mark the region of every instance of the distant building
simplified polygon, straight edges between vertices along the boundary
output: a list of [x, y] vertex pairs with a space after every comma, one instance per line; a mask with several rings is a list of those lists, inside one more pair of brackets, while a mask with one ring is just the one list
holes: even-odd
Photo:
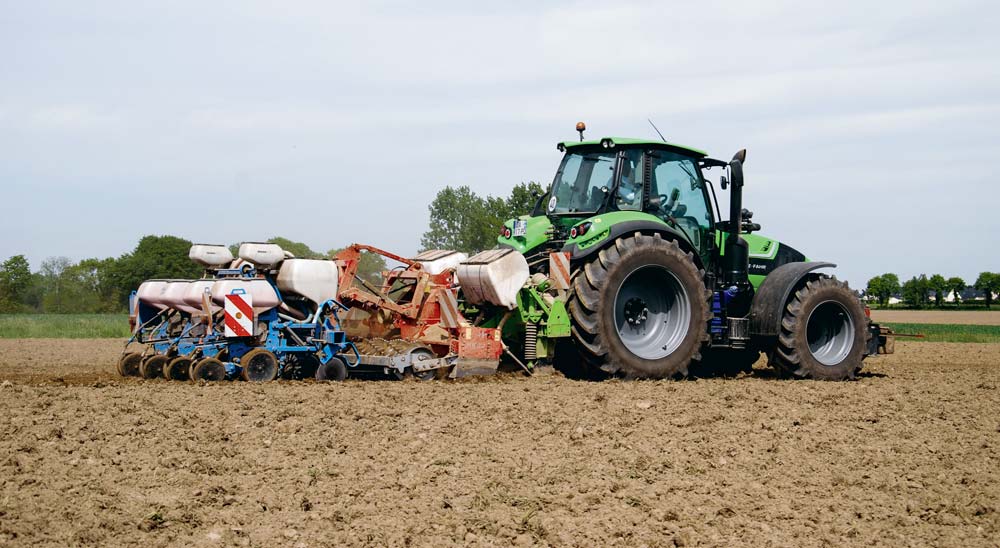
[[[985, 300], [985, 293], [970, 286], [958, 294], [959, 302], [976, 301], [981, 301]], [[956, 295], [954, 291], [949, 291], [943, 300], [946, 302], [951, 303], [956, 302]], [[998, 295], [994, 294], [992, 299], [997, 300], [998, 299]], [[933, 301], [933, 291], [931, 294]]]

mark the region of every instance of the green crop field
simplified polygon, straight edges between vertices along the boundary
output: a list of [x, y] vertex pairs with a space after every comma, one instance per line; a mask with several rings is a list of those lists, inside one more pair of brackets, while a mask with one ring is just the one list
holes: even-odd
[[924, 338], [902, 338], [896, 339], [902, 341], [947, 342], [978, 343], [1000, 343], [1000, 326], [990, 325], [935, 324], [907, 323], [887, 323], [881, 324], [893, 328], [897, 333], [922, 334]]
[[0, 314], [0, 338], [125, 338], [129, 336], [128, 318], [127, 314]]

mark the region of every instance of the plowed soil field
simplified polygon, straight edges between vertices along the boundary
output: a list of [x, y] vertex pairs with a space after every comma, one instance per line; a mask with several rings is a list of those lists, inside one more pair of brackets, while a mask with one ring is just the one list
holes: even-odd
[[1000, 325], [1000, 310], [985, 311], [965, 310], [871, 310], [872, 319], [877, 322], [886, 322], [928, 324], [954, 324], [977, 325]]
[[356, 381], [334, 384], [306, 382], [196, 384], [117, 379], [112, 372], [119, 341], [1, 341], [0, 355], [0, 545], [396, 546], [533, 545], [571, 546], [774, 545], [997, 546], [1000, 541], [1000, 345], [897, 343], [897, 355], [872, 359], [858, 382], [779, 381], [760, 361], [752, 377], [664, 382], [579, 382], [556, 375], [532, 378], [502, 376], [476, 382]]

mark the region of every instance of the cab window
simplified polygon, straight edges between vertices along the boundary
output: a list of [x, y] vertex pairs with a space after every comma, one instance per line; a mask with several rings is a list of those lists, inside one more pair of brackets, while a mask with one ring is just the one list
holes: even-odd
[[651, 195], [660, 197], [660, 209], [656, 214], [666, 220], [672, 219], [692, 239], [694, 244], [700, 248], [702, 234], [710, 228], [712, 220], [707, 204], [702, 181], [695, 160], [669, 151], [652, 151], [653, 179], [651, 183]]
[[641, 210], [643, 202], [643, 182], [641, 178], [642, 171], [641, 162], [642, 152], [639, 148], [624, 151], [620, 178], [615, 195], [617, 208], [621, 210], [627, 210], [636, 211]]

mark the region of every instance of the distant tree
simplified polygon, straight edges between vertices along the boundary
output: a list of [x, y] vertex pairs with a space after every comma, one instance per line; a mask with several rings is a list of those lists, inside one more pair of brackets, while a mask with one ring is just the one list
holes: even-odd
[[948, 288], [947, 280], [941, 274], [933, 274], [928, 280], [928, 285], [931, 290], [935, 292], [935, 306], [941, 307], [944, 295]]
[[145, 280], [159, 278], [193, 279], [202, 276], [202, 268], [188, 258], [191, 241], [173, 236], [156, 236], [150, 235], [142, 238], [132, 252], [122, 255], [109, 270], [108, 281], [113, 287], [118, 303], [124, 305], [130, 292], [135, 289]]
[[118, 293], [115, 283], [115, 277], [117, 265], [117, 260], [113, 258], [98, 259], [90, 258], [81, 261], [70, 269], [69, 273], [72, 277], [73, 281], [81, 286], [88, 292], [94, 295], [92, 312], [112, 312], [118, 310]]
[[867, 292], [876, 297], [880, 305], [884, 306], [888, 303], [888, 299], [894, 294], [900, 291], [900, 283], [897, 275], [893, 273], [887, 273], [873, 277], [868, 281]]
[[986, 304], [987, 308], [991, 307], [994, 293], [1000, 292], [1000, 273], [985, 272], [981, 272], [978, 277], [974, 285], [976, 289], [985, 293]]
[[[357, 275], [369, 283], [376, 287], [380, 287], [382, 283], [382, 278], [381, 273], [388, 269], [385, 259], [380, 255], [367, 252], [362, 252], [357, 271]], [[327, 256], [331, 258], [345, 248], [337, 248], [328, 251]]]
[[44, 298], [48, 288], [47, 287], [44, 278], [40, 272], [34, 272], [31, 276], [31, 280], [27, 288], [24, 293], [23, 301], [26, 311], [44, 312], [43, 305]]
[[957, 303], [961, 300], [960, 293], [965, 290], [967, 286], [965, 281], [959, 277], [949, 277], [946, 282], [948, 290], [954, 293], [955, 302]]
[[523, 215], [529, 215], [534, 207], [538, 199], [545, 191], [540, 184], [533, 181], [526, 183], [520, 183], [513, 188], [511, 194], [506, 200], [507, 214], [503, 220]]
[[496, 245], [497, 236], [502, 225], [506, 220], [522, 215], [529, 214], [542, 190], [538, 182], [516, 184], [508, 197], [480, 197], [467, 186], [453, 188], [449, 186], [439, 191], [429, 207], [430, 215], [430, 226], [421, 239], [421, 249], [448, 249], [470, 253], [492, 248]]
[[45, 312], [58, 313], [64, 313], [68, 311], [72, 294], [63, 274], [72, 266], [72, 262], [66, 257], [49, 257], [42, 262], [39, 273], [44, 283], [44, 293], [42, 301], [42, 307]]
[[0, 264], [0, 312], [13, 312], [21, 310], [26, 304], [27, 292], [32, 282], [32, 276], [29, 263], [23, 255], [15, 255]]
[[484, 201], [467, 186], [455, 188], [449, 186], [439, 191], [429, 207], [430, 213], [430, 226], [421, 239], [422, 249], [450, 249], [467, 252], [477, 251], [489, 243], [489, 238], [480, 233], [483, 215], [486, 208]]
[[901, 289], [904, 301], [911, 306], [919, 308], [927, 303], [928, 299], [928, 294], [930, 289], [928, 280], [925, 274], [921, 274], [912, 278], [903, 284]]

